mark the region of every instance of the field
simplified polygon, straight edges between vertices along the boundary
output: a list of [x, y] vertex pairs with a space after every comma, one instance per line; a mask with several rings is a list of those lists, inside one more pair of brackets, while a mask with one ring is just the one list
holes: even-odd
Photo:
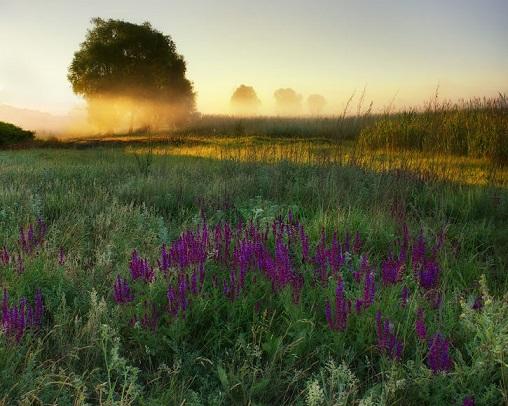
[[[470, 109], [449, 107], [416, 114], [334, 120], [242, 120], [203, 118], [200, 124], [178, 133], [102, 137], [96, 140], [34, 144], [33, 148], [0, 151], [0, 250], [0, 286], [4, 287], [0, 332], [0, 404], [209, 405], [508, 405], [508, 178], [506, 162], [506, 107], [484, 102]], [[441, 146], [431, 139], [426, 125], [440, 129]]]

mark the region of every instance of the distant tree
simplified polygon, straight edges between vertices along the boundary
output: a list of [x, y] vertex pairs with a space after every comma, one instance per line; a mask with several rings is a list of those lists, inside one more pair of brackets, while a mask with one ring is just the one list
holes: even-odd
[[325, 98], [321, 95], [317, 94], [312, 94], [314, 95], [310, 95], [307, 99], [307, 103], [309, 111], [312, 115], [320, 115], [323, 111], [323, 110], [327, 103]]
[[230, 100], [233, 111], [237, 114], [243, 115], [247, 115], [256, 114], [258, 110], [261, 103], [253, 87], [244, 85], [242, 84], [235, 90]]
[[295, 115], [301, 112], [302, 95], [296, 93], [293, 89], [289, 88], [282, 88], [275, 91], [274, 96], [276, 101], [276, 105], [278, 113], [282, 115]]
[[35, 134], [31, 131], [24, 130], [12, 124], [0, 121], [0, 146], [5, 146], [11, 144], [15, 144], [33, 140]]
[[195, 96], [192, 84], [186, 77], [186, 64], [183, 57], [177, 53], [175, 44], [171, 38], [156, 30], [147, 22], [140, 25], [118, 20], [94, 18], [85, 40], [75, 54], [68, 73], [68, 78], [75, 93], [84, 96], [89, 104], [89, 112], [101, 121], [100, 112], [104, 112], [104, 106], [107, 102], [110, 115], [130, 114], [131, 130], [137, 114], [145, 116], [147, 112], [153, 111], [153, 120], [164, 121], [169, 120], [174, 121], [183, 118], [195, 110]]

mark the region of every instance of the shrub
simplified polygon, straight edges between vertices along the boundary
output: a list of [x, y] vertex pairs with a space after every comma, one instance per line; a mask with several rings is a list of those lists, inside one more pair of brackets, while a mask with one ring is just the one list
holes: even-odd
[[35, 134], [31, 131], [24, 130], [12, 124], [0, 121], [0, 146], [25, 142], [28, 141], [33, 140]]

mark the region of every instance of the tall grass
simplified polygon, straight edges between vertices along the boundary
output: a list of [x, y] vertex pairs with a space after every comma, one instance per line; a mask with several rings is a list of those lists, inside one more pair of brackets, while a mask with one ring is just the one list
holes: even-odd
[[337, 141], [353, 140], [357, 137], [361, 129], [375, 121], [376, 117], [370, 114], [359, 116], [340, 117], [243, 117], [212, 115], [204, 115], [196, 119], [183, 128], [175, 132], [176, 135], [226, 136], [234, 137], [251, 136], [277, 138], [325, 138]]
[[383, 114], [372, 114], [372, 105], [364, 110], [361, 98], [355, 112], [349, 112], [349, 102], [342, 114], [328, 117], [241, 117], [205, 115], [195, 119], [185, 127], [175, 132], [174, 135], [188, 136], [193, 135], [209, 137], [220, 136], [239, 137], [250, 136], [274, 138], [311, 139], [325, 139], [336, 142], [357, 142], [359, 148], [369, 151], [379, 149], [395, 151], [410, 150], [428, 153], [448, 154], [478, 158], [486, 158], [497, 164], [506, 165], [508, 161], [508, 99], [504, 94], [496, 98], [473, 99], [459, 102], [440, 101], [437, 97], [420, 108], [411, 108], [396, 112], [389, 109]]
[[407, 150], [413, 150], [429, 153], [461, 155], [477, 158], [487, 158], [496, 163], [503, 164], [508, 164], [508, 100], [505, 95], [501, 95], [496, 99], [474, 99], [457, 103], [435, 101], [429, 104], [422, 110], [411, 109], [394, 114], [384, 115], [370, 125], [362, 128], [358, 141], [361, 146], [368, 149]]

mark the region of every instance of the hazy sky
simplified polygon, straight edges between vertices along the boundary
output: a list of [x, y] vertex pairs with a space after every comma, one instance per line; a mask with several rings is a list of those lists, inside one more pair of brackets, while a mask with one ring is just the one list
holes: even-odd
[[453, 98], [494, 95], [499, 91], [508, 92], [508, 0], [401, 0], [395, 1], [329, 0], [218, 0], [214, 1], [128, 0], [0, 0], [0, 103], [61, 113], [80, 103], [80, 99], [73, 95], [66, 76], [74, 52], [83, 40], [92, 17], [118, 18], [136, 22], [150, 21], [154, 27], [172, 36], [188, 65], [188, 75], [198, 93], [198, 108], [203, 112], [226, 112], [229, 107], [229, 99], [236, 86], [243, 83], [254, 86], [263, 104], [263, 111], [269, 113], [274, 105], [273, 91], [281, 87], [292, 87], [306, 97], [313, 92], [323, 94], [328, 100], [328, 111], [341, 110], [350, 94], [367, 86], [367, 99], [373, 99], [377, 107], [385, 105], [397, 94], [396, 105], [419, 104], [430, 97], [439, 82], [442, 97]]

